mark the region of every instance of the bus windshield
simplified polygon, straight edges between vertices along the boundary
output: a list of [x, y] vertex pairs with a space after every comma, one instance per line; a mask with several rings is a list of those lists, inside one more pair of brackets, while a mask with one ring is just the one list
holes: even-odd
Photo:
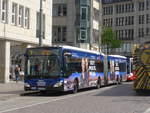
[[31, 76], [35, 75], [39, 75], [52, 76], [58, 76], [60, 73], [60, 64], [58, 58], [54, 56], [30, 56], [27, 61], [27, 75], [31, 75]]
[[[33, 52], [29, 52], [33, 54], [28, 54], [27, 58], [26, 59], [26, 75], [29, 76], [60, 76], [60, 66], [61, 68], [60, 64], [61, 64], [59, 60], [59, 56], [58, 52], [59, 54], [58, 50], [57, 53], [55, 50], [55, 52], [52, 50], [46, 50], [46, 51], [47, 52], [44, 52], [44, 55], [43, 53], [44, 50], [33, 50], [32, 51]], [[41, 53], [42, 53], [43, 54], [39, 54]], [[32, 50], [28, 50], [30, 51]], [[38, 53], [36, 52], [38, 51]]]

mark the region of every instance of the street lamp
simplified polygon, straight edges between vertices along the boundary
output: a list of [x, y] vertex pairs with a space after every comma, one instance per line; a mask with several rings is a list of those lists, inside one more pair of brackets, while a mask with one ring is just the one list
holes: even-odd
[[42, 40], [43, 38], [43, 11], [42, 4], [43, 0], [40, 0], [40, 15], [39, 19], [40, 23], [39, 24], [39, 33], [40, 31], [39, 40], [39, 46], [43, 46]]

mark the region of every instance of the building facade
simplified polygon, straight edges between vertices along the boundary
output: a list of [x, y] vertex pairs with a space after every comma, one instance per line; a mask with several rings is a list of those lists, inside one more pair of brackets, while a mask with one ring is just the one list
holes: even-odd
[[53, 33], [52, 40], [53, 44], [63, 44], [75, 46], [88, 49], [94, 48], [92, 49], [97, 49], [98, 46], [100, 41], [100, 36], [102, 19], [100, 18], [102, 13], [101, 10], [101, 1], [99, 0], [57, 0], [53, 0]]
[[[107, 27], [105, 26], [111, 27], [116, 31], [116, 35], [119, 40], [122, 40], [123, 44], [121, 48], [113, 50], [114, 55], [115, 54], [119, 54], [127, 56], [131, 56], [133, 50], [135, 45], [139, 44], [146, 41], [150, 41], [150, 0], [104, 0], [102, 1], [103, 17], [103, 26]], [[108, 51], [112, 53], [112, 51], [110, 50]]]
[[[37, 46], [39, 42], [39, 18], [40, 0], [0, 0], [0, 82], [9, 82], [10, 78], [10, 70], [12, 65], [17, 65], [21, 64], [23, 55], [26, 47], [33, 46]], [[43, 0], [43, 26], [42, 24], [43, 29], [42, 34], [43, 32], [43, 45], [51, 45], [52, 27], [52, 0]]]

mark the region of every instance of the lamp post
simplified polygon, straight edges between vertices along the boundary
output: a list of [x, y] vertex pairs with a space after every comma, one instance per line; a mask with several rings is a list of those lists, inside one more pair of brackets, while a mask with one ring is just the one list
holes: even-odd
[[40, 0], [40, 15], [39, 19], [40, 23], [39, 24], [39, 33], [40, 31], [39, 40], [39, 46], [43, 46], [42, 40], [43, 38], [43, 11], [42, 4], [43, 0]]

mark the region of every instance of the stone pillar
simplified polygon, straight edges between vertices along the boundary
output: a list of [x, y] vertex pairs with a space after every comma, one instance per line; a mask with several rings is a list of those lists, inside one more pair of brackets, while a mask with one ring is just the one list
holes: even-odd
[[10, 72], [9, 74], [10, 64], [10, 42], [8, 41], [0, 41], [0, 81], [1, 83], [5, 83], [9, 82], [9, 76]]

